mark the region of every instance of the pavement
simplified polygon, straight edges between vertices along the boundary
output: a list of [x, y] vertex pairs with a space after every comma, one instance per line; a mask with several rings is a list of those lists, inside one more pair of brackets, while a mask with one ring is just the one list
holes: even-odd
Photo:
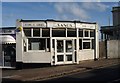
[[54, 66], [50, 67], [34, 68], [25, 69], [17, 70], [3, 70], [2, 72], [2, 76], [3, 82], [14, 81], [28, 82], [29, 80], [29, 82], [32, 81], [37, 81], [37, 80], [41, 81], [53, 78], [55, 78], [66, 75], [75, 73], [79, 72], [83, 72], [88, 70], [100, 68], [107, 67], [120, 64], [120, 59], [101, 59], [94, 61], [95, 60], [90, 60], [82, 61], [78, 64], [64, 65]]

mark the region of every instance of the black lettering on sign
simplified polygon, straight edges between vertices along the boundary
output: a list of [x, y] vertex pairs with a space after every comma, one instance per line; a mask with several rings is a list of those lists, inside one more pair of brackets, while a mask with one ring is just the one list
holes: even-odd
[[72, 24], [57, 24], [58, 27], [72, 27]]

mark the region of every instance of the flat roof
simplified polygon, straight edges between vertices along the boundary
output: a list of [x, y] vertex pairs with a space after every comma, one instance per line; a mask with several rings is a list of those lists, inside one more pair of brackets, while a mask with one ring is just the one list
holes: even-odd
[[15, 29], [17, 27], [3, 27], [1, 28], [0, 29]]
[[74, 21], [70, 20], [71, 21], [67, 20], [55, 20], [51, 19], [43, 20], [25, 20], [22, 19], [18, 21], [21, 22], [36, 22], [43, 21], [41, 22], [45, 21], [44, 22], [48, 21], [59, 22], [66, 22], [77, 23], [81, 23], [92, 24], [96, 24], [96, 22], [86, 22], [75, 20]]

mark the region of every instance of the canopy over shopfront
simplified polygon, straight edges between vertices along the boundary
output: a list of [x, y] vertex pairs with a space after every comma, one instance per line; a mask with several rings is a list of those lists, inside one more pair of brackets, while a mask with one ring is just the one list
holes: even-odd
[[0, 44], [7, 44], [16, 43], [16, 42], [14, 38], [15, 37], [13, 37], [10, 35], [0, 35]]

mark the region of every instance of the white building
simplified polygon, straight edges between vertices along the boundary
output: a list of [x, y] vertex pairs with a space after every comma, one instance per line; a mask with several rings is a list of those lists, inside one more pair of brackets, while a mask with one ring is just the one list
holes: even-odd
[[16, 59], [17, 65], [15, 66], [19, 67], [24, 63], [49, 63], [52, 65], [71, 64], [75, 64], [73, 63], [79, 64], [80, 61], [86, 60], [95, 59], [95, 60], [99, 58], [99, 50], [98, 26], [96, 23], [83, 22], [79, 21], [67, 21], [49, 20], [19, 20], [18, 22], [17, 20], [17, 25], [16, 27], [18, 31], [17, 33], [16, 31]]

